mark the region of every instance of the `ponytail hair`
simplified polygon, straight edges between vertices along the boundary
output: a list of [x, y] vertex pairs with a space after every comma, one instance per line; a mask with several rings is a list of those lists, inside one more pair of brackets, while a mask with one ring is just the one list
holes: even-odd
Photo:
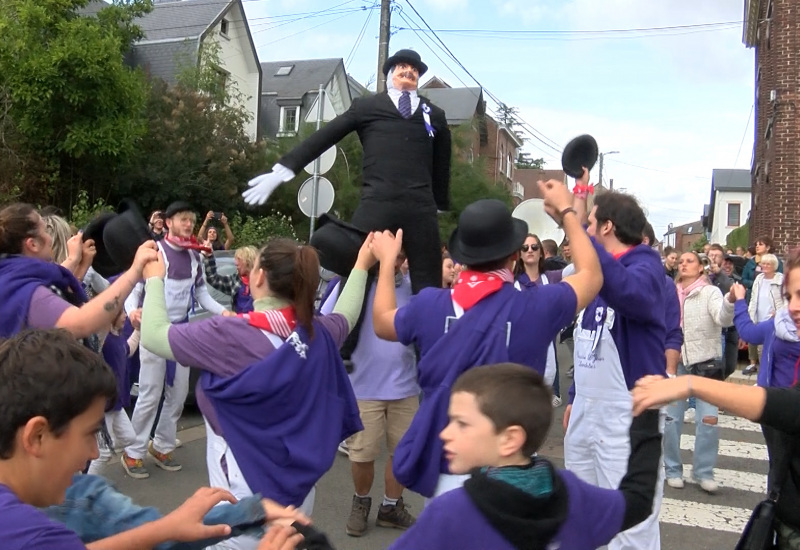
[[314, 314], [314, 304], [320, 278], [319, 270], [320, 266], [316, 250], [312, 247], [299, 244], [292, 239], [284, 238], [277, 238], [269, 240], [261, 251], [258, 260], [258, 266], [265, 271], [269, 288], [275, 296], [291, 301], [295, 308], [298, 322], [309, 334], [312, 339], [314, 335], [312, 322]]

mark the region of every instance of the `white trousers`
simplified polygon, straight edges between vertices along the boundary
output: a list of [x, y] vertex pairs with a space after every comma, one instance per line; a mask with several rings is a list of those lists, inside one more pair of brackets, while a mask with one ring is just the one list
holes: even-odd
[[[207, 446], [207, 466], [209, 477], [209, 486], [223, 488], [231, 492], [238, 500], [253, 495], [252, 491], [245, 480], [232, 451], [225, 440], [214, 432], [206, 420]], [[257, 550], [260, 540], [251, 537], [241, 536], [226, 540], [208, 548], [216, 550]], [[313, 512], [315, 497], [315, 489], [313, 487], [298, 510], [310, 517]], [[227, 475], [221, 464], [223, 456], [225, 459]], [[267, 499], [270, 495], [262, 495]]]
[[98, 438], [99, 458], [92, 461], [88, 469], [88, 473], [97, 475], [101, 474], [104, 467], [114, 455], [114, 448], [123, 447], [134, 442], [136, 434], [133, 429], [131, 421], [124, 409], [116, 411], [113, 411], [105, 413], [105, 422], [108, 432], [111, 437], [113, 448], [109, 448], [106, 441], [103, 440], [102, 434], [98, 434]]
[[[617, 489], [627, 470], [630, 448], [629, 430], [632, 418], [632, 404], [630, 400], [618, 402], [584, 398], [577, 395], [573, 404], [564, 444], [566, 468], [576, 474], [581, 480], [602, 488]], [[664, 471], [662, 454], [653, 505], [653, 512], [645, 521], [632, 528], [617, 535], [608, 545], [608, 550], [660, 550], [660, 533], [658, 520], [663, 493]], [[659, 428], [663, 434], [665, 415], [663, 411], [660, 415]]]
[[171, 453], [175, 448], [177, 427], [188, 392], [190, 369], [177, 363], [175, 378], [173, 386], [166, 385], [166, 360], [140, 346], [140, 356], [139, 393], [131, 420], [136, 435], [135, 441], [126, 447], [125, 451], [128, 456], [135, 459], [143, 459], [146, 454], [151, 432], [157, 413], [163, 391], [164, 400], [153, 443], [156, 450], [162, 453]]

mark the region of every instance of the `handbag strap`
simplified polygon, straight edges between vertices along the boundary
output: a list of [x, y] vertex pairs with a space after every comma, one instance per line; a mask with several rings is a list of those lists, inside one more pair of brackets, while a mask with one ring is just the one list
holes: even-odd
[[[791, 443], [786, 446], [786, 451], [779, 459], [776, 464], [775, 473], [771, 490], [768, 498], [774, 502], [778, 501], [780, 495], [780, 491], [783, 484], [787, 479], [791, 463], [795, 448], [794, 438]], [[785, 441], [787, 438], [786, 434], [782, 434], [781, 440]]]

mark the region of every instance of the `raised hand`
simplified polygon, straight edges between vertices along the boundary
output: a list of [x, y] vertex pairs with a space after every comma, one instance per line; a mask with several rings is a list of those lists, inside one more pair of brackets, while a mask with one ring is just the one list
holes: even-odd
[[281, 165], [276, 164], [271, 172], [264, 174], [252, 179], [248, 183], [249, 189], [243, 192], [242, 196], [247, 204], [254, 205], [263, 205], [275, 189], [285, 182], [293, 179], [295, 175], [293, 171]]
[[372, 252], [379, 262], [384, 263], [391, 263], [393, 266], [402, 247], [402, 241], [403, 233], [402, 229], [398, 229], [397, 234], [393, 235], [390, 231], [377, 232], [373, 233]]

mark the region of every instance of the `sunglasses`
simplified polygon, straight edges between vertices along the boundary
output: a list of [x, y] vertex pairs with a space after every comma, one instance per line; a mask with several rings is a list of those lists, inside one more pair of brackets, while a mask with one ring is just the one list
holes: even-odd
[[526, 253], [529, 249], [534, 252], [539, 250], [540, 246], [536, 244], [530, 245], [525, 244], [521, 246], [521, 251]]

